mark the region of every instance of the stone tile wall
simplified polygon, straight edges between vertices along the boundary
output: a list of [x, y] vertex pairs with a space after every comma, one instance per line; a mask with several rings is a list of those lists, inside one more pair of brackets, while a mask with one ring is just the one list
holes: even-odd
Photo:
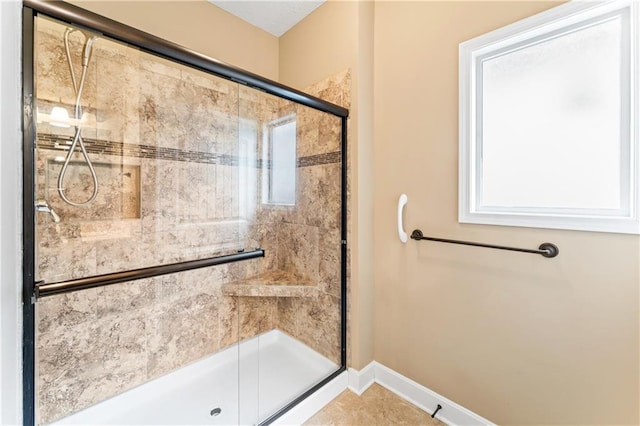
[[[340, 254], [341, 250], [340, 225], [341, 163], [337, 161], [298, 169], [299, 188], [297, 196], [299, 202], [294, 209], [281, 216], [281, 227], [278, 235], [279, 251], [284, 254], [279, 258], [281, 268], [293, 268], [303, 273], [311, 273], [313, 282], [318, 286], [319, 292], [316, 297], [296, 298], [278, 298], [278, 327], [336, 363], [340, 365]], [[298, 129], [298, 156], [312, 156], [331, 155], [340, 151], [341, 126], [340, 119], [297, 105]], [[351, 84], [350, 71], [344, 71], [305, 89], [306, 92], [349, 109]]]
[[[62, 42], [63, 26], [39, 19], [36, 40], [36, 81], [38, 104], [36, 183], [37, 198], [46, 199], [63, 220], [55, 225], [47, 214], [37, 214], [37, 277], [49, 282], [199, 258], [259, 247], [266, 249], [265, 258], [44, 298], [37, 303], [37, 392], [40, 423], [48, 423], [211, 354], [241, 340], [278, 327], [339, 363], [340, 233], [340, 128], [338, 119], [102, 39], [96, 40], [82, 103], [86, 115], [82, 132], [91, 158], [98, 167], [99, 195], [92, 204], [75, 208], [64, 203], [57, 193], [57, 175], [74, 129], [52, 126], [49, 115], [53, 105], [64, 105], [72, 115], [74, 96]], [[261, 157], [265, 124], [290, 113], [296, 113], [298, 148], [297, 199], [293, 208], [261, 203], [262, 170], [270, 165]], [[222, 295], [221, 286], [275, 271], [303, 277], [320, 290], [316, 298], [234, 297]], [[91, 180], [80, 154], [75, 155], [64, 185], [71, 200], [85, 200], [92, 192]], [[316, 95], [348, 107], [349, 73], [342, 73], [310, 89]], [[82, 39], [74, 32], [71, 45], [78, 73]]]

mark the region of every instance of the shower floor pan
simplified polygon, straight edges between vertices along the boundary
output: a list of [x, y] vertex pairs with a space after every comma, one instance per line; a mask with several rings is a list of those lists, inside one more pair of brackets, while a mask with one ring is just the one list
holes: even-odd
[[252, 425], [264, 420], [310, 387], [338, 369], [337, 365], [297, 340], [278, 330], [273, 330], [224, 350], [209, 357], [125, 392], [58, 421], [51, 425], [229, 425], [235, 424]]

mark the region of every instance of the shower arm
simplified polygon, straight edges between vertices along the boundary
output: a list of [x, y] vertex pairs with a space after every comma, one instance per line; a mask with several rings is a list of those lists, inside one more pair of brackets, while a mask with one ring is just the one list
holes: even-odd
[[46, 200], [43, 199], [36, 201], [35, 208], [37, 212], [41, 212], [48, 213], [51, 217], [54, 223], [60, 223], [60, 218], [58, 214], [51, 208]]

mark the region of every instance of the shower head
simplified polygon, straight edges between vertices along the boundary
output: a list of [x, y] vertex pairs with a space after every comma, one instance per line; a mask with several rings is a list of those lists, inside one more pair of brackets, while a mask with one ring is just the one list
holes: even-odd
[[86, 30], [77, 28], [67, 27], [64, 34], [65, 42], [68, 43], [69, 37], [71, 33], [77, 32], [81, 32], [85, 39], [82, 58], [82, 67], [88, 67], [91, 55], [93, 43], [98, 37], [98, 36]]
[[[83, 51], [82, 67], [88, 67], [89, 62], [91, 56], [92, 46], [97, 37], [95, 36], [91, 36], [86, 39]], [[86, 38], [86, 34], [85, 32], [85, 36]]]
[[[94, 200], [98, 193], [98, 179], [94, 168], [85, 148], [81, 133], [82, 129], [81, 123], [82, 113], [81, 101], [90, 61], [92, 47], [94, 42], [97, 37], [92, 34], [81, 29], [67, 27], [64, 34], [64, 47], [74, 91], [76, 95], [74, 111], [74, 117], [77, 123], [75, 127], [75, 133], [62, 168], [58, 176], [58, 192], [63, 201], [72, 206], [78, 206], [86, 204]], [[79, 203], [72, 201], [66, 196], [63, 185], [66, 174], [67, 168], [77, 145], [78, 145], [85, 159], [93, 181], [93, 192], [89, 199]], [[76, 75], [73, 64], [70, 45], [70, 34], [76, 31], [82, 32], [85, 39], [82, 55], [82, 68], [79, 79]], [[55, 222], [57, 215], [51, 209], [49, 209], [53, 219]]]

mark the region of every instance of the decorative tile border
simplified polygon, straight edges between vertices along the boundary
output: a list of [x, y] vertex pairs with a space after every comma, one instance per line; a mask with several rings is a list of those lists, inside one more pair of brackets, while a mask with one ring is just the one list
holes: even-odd
[[[241, 164], [242, 158], [235, 155], [212, 153], [146, 145], [131, 144], [83, 137], [87, 153], [141, 158], [166, 160], [235, 166]], [[61, 151], [67, 151], [73, 137], [39, 133], [37, 137], [37, 147], [43, 149]], [[315, 155], [298, 158], [297, 167], [304, 167], [337, 163], [341, 163], [341, 151]], [[271, 167], [270, 161], [258, 159], [255, 166], [259, 168]]]
[[336, 151], [338, 152], [334, 152], [303, 157], [298, 158], [298, 167], [303, 167], [319, 165], [325, 164], [340, 163], [341, 161], [341, 151]]
[[[210, 153], [139, 144], [131, 144], [83, 137], [86, 149], [89, 153], [141, 158], [171, 160], [176, 161], [206, 163], [211, 164], [238, 165], [238, 157], [224, 154]], [[38, 134], [37, 139], [37, 145], [39, 148], [52, 150], [67, 151], [69, 146], [72, 141], [72, 137], [49, 134]]]

